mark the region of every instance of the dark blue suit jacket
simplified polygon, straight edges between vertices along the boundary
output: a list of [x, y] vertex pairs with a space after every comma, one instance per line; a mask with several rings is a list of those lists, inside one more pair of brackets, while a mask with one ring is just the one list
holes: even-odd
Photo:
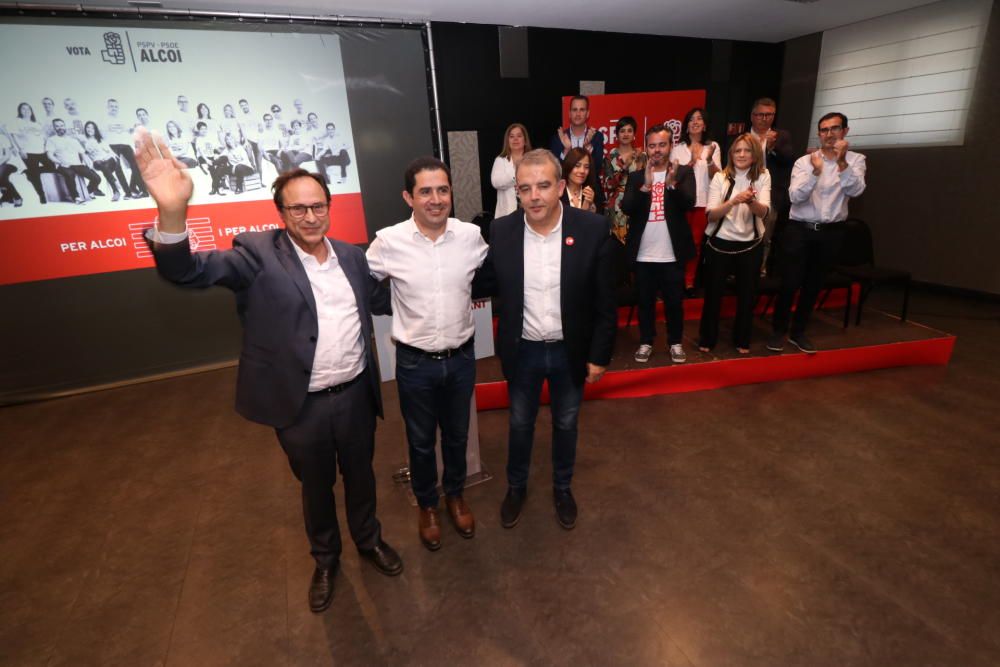
[[[613, 262], [614, 242], [607, 218], [563, 205], [560, 299], [563, 333], [574, 378], [581, 383], [587, 374], [586, 362], [607, 366], [610, 362], [617, 325], [617, 316], [613, 277]], [[509, 380], [516, 372], [517, 348], [522, 335], [524, 308], [524, 212], [518, 211], [493, 221], [491, 226], [489, 254], [478, 279], [486, 291], [499, 297], [498, 306], [499, 321], [496, 343], [504, 374]]]
[[[247, 232], [235, 237], [232, 250], [191, 254], [188, 240], [173, 244], [150, 243], [159, 275], [180, 286], [200, 289], [218, 284], [234, 291], [243, 332], [236, 392], [236, 410], [249, 420], [279, 428], [293, 424], [306, 399], [318, 334], [318, 322], [316, 305], [306, 272], [286, 232], [281, 229], [265, 232]], [[330, 238], [337, 259], [353, 290], [359, 313], [368, 369], [368, 382], [380, 417], [382, 413], [379, 374], [373, 344], [372, 297], [378, 313], [386, 311], [388, 296], [371, 277], [363, 250]]]

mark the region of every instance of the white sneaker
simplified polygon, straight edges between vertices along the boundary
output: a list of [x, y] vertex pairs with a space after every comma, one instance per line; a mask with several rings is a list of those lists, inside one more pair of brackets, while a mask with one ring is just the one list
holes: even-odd
[[648, 363], [653, 351], [652, 345], [646, 344], [641, 344], [635, 353], [634, 358], [636, 362], [643, 363]]
[[672, 362], [678, 364], [686, 362], [686, 354], [683, 348], [682, 344], [675, 344], [670, 346], [669, 350]]

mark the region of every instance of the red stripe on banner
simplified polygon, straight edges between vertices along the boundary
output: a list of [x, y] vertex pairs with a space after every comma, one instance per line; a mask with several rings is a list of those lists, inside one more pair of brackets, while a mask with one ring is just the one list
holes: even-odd
[[[950, 360], [955, 341], [954, 335], [938, 338], [823, 351], [813, 355], [801, 353], [735, 359], [643, 369], [608, 372], [600, 382], [585, 387], [584, 400], [632, 398], [716, 389], [733, 386], [819, 377], [895, 367], [946, 365]], [[505, 409], [509, 406], [506, 381], [476, 384], [476, 403], [479, 410]], [[547, 385], [543, 390], [542, 403], [548, 403]]]
[[[156, 215], [156, 208], [22, 219], [0, 222], [0, 236], [3, 240], [0, 258], [0, 285], [150, 267], [154, 264], [142, 234], [152, 225]], [[283, 227], [282, 222], [271, 200], [192, 205], [187, 212], [194, 250], [230, 249], [234, 236], [245, 231], [258, 231]], [[330, 235], [350, 243], [366, 243], [368, 239], [361, 194], [334, 195], [331, 200], [330, 215], [331, 222]]]

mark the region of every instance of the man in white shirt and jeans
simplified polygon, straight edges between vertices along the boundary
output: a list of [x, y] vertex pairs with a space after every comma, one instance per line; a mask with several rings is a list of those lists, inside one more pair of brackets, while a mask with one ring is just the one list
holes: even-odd
[[[780, 251], [782, 283], [774, 311], [773, 334], [768, 340], [767, 349], [777, 352], [783, 351], [786, 332], [790, 343], [806, 354], [815, 354], [816, 348], [805, 334], [817, 297], [827, 274], [836, 261], [842, 246], [849, 199], [860, 195], [865, 191], [866, 156], [848, 150], [849, 145], [845, 138], [849, 130], [847, 117], [838, 111], [824, 115], [818, 122], [820, 149], [799, 158], [793, 166], [789, 196], [791, 203], [789, 222], [782, 235]], [[791, 310], [796, 291], [801, 289], [793, 318]]]
[[440, 425], [443, 468], [442, 483], [447, 511], [458, 533], [466, 539], [475, 536], [475, 518], [463, 498], [471, 401], [475, 383], [476, 367], [471, 293], [473, 277], [486, 258], [488, 249], [477, 226], [449, 217], [452, 208], [450, 171], [444, 163], [432, 156], [415, 159], [405, 171], [403, 198], [413, 211], [411, 218], [379, 231], [366, 254], [371, 272], [378, 280], [389, 278], [393, 313], [392, 335], [396, 345], [396, 376], [401, 410], [406, 427], [412, 488], [418, 502], [418, 533], [423, 546], [434, 552], [442, 546], [439, 520], [435, 440]]

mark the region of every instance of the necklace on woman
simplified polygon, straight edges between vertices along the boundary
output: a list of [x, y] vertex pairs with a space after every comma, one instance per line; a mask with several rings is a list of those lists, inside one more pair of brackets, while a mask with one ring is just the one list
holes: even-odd
[[579, 193], [574, 194], [572, 188], [568, 187], [567, 190], [568, 190], [571, 206], [575, 208], [582, 208], [582, 202], [583, 198], [582, 193], [582, 186], [578, 192]]

